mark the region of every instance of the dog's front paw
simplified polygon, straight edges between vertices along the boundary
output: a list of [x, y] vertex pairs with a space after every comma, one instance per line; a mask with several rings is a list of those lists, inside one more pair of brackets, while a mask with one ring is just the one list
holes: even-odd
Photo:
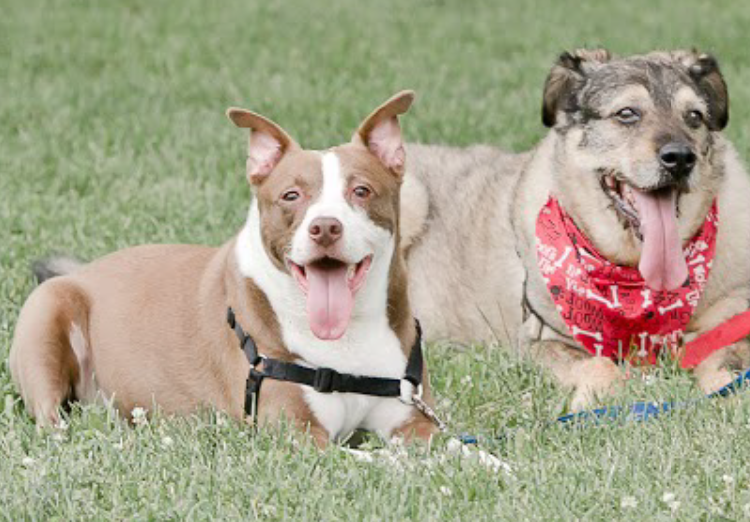
[[714, 368], [701, 372], [695, 371], [699, 386], [704, 393], [709, 394], [715, 392], [720, 389], [729, 384], [734, 380], [734, 375], [729, 370], [722, 368]]
[[744, 370], [748, 366], [750, 357], [750, 344], [746, 339], [730, 346], [714, 352], [694, 368], [694, 375], [698, 385], [705, 393], [710, 394], [731, 383], [735, 377], [734, 371]]
[[580, 411], [588, 408], [600, 398], [611, 393], [617, 385], [624, 381], [625, 376], [611, 359], [603, 357], [592, 357], [576, 363], [571, 370], [575, 382], [574, 386], [575, 390], [570, 406], [572, 411]]

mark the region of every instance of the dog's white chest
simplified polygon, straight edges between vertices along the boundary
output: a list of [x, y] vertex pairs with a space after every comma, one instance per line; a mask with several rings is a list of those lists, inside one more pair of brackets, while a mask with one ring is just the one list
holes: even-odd
[[[351, 326], [350, 335], [335, 343], [322, 343], [306, 332], [297, 334], [288, 333], [289, 343], [303, 360], [318, 367], [331, 368], [341, 373], [399, 379], [403, 377], [406, 365], [406, 358], [401, 348], [399, 340], [387, 324], [375, 324], [371, 321]], [[304, 386], [304, 396], [314, 415], [327, 431], [332, 440], [346, 439], [357, 428], [376, 432], [387, 439], [394, 429], [404, 424], [412, 412], [412, 406], [405, 405], [396, 398], [384, 398], [357, 394], [341, 393], [324, 394]], [[366, 342], [347, 342], [347, 338], [361, 340], [366, 338]]]
[[405, 423], [410, 416], [412, 407], [404, 404], [395, 398], [383, 398], [354, 394], [342, 394], [338, 393], [328, 394], [319, 393], [305, 386], [305, 398], [316, 418], [327, 431], [331, 440], [339, 441], [348, 438], [357, 428], [375, 432], [382, 437], [386, 439], [390, 437], [394, 429]]

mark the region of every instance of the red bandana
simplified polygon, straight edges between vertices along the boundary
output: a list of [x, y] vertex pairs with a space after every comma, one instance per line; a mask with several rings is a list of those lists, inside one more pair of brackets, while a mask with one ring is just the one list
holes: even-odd
[[575, 339], [593, 355], [599, 355], [619, 360], [626, 359], [654, 364], [660, 350], [665, 346], [674, 352], [679, 348], [683, 333], [701, 297], [713, 263], [718, 225], [718, 208], [715, 200], [703, 225], [684, 250], [689, 272], [689, 282], [674, 291], [655, 291], [647, 287], [637, 268], [614, 265], [599, 254], [561, 207], [555, 197], [550, 197], [538, 216], [536, 228], [538, 265], [557, 309]]

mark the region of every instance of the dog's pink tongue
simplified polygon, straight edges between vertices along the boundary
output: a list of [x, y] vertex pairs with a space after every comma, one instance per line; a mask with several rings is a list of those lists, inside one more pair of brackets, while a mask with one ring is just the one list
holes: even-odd
[[310, 327], [315, 336], [324, 340], [333, 340], [338, 339], [345, 333], [352, 313], [354, 302], [354, 295], [348, 284], [347, 277], [347, 266], [325, 267], [307, 265], [306, 272], [308, 282], [307, 303], [307, 310]]
[[678, 228], [676, 210], [676, 202], [677, 194], [676, 190], [669, 189], [650, 192], [641, 192], [637, 190], [633, 190], [635, 201], [641, 224], [641, 233], [643, 237], [643, 246], [639, 266], [639, 271], [649, 287], [656, 290], [672, 290], [682, 285], [688, 277], [688, 268], [682, 249]]

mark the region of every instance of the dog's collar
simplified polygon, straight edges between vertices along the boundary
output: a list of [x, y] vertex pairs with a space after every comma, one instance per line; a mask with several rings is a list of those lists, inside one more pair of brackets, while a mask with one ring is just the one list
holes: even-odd
[[[262, 382], [266, 378], [306, 385], [321, 393], [352, 393], [371, 396], [399, 398], [403, 403], [412, 404], [416, 398], [421, 400], [423, 367], [422, 332], [419, 322], [415, 318], [417, 334], [408, 359], [403, 379], [371, 377], [340, 373], [330, 368], [311, 368], [262, 356], [258, 351], [257, 345], [250, 335], [245, 332], [237, 320], [234, 312], [230, 306], [227, 311], [227, 322], [239, 339], [241, 348], [250, 364], [250, 371], [246, 382], [245, 411], [254, 421], [256, 417], [258, 396]], [[262, 362], [262, 369], [257, 368]]]

